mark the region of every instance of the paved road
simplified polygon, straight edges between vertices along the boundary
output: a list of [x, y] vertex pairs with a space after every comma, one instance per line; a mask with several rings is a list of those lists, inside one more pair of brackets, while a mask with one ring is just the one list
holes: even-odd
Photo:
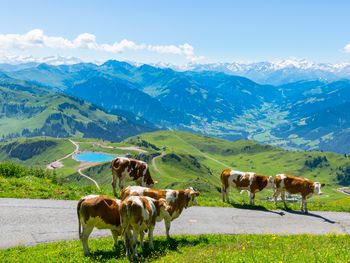
[[[308, 215], [301, 214], [296, 212], [292, 213], [283, 211], [266, 211], [229, 208], [207, 207], [191, 207], [184, 211], [182, 215], [172, 223], [171, 234], [195, 234], [218, 233], [229, 234], [250, 233], [257, 234], [261, 233], [292, 234], [313, 233], [311, 234], [344, 233], [350, 235], [350, 213], [324, 212], [314, 212]], [[19, 245], [34, 245], [39, 243], [78, 238], [78, 228], [76, 210], [77, 201], [51, 200], [22, 199], [0, 198], [0, 248], [4, 248]], [[158, 223], [155, 231], [155, 235], [164, 235], [164, 227], [163, 223]], [[93, 236], [103, 236], [110, 235], [109, 231], [99, 230], [94, 230]]]

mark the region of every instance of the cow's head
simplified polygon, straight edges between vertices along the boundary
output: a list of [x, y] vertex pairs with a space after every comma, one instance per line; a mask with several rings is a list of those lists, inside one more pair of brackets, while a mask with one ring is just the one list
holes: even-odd
[[266, 188], [275, 188], [275, 180], [273, 176], [268, 176]]
[[196, 191], [191, 187], [187, 189], [185, 189], [186, 196], [187, 194], [188, 202], [186, 208], [194, 205], [197, 205], [196, 198], [197, 197], [200, 195], [200, 192]]
[[144, 176], [143, 183], [142, 181], [142, 186], [153, 188], [154, 184], [158, 183], [158, 181], [154, 181], [151, 176], [148, 169], [147, 170], [147, 171], [145, 175]]
[[158, 204], [158, 212], [159, 218], [160, 220], [164, 218], [170, 217], [169, 213], [168, 211], [170, 210], [170, 206], [167, 204], [165, 199], [163, 198], [161, 198], [155, 202], [159, 203]]
[[324, 182], [322, 185], [320, 182], [314, 182], [313, 184], [314, 188], [314, 192], [315, 194], [319, 194], [320, 195], [324, 193], [321, 191], [321, 187], [324, 187], [325, 186]]

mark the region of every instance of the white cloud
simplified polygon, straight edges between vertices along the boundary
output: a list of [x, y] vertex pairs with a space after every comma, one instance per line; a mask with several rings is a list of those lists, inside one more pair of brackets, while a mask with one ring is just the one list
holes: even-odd
[[141, 50], [159, 53], [162, 54], [170, 54], [182, 56], [191, 61], [197, 61], [205, 58], [202, 56], [195, 56], [193, 47], [187, 43], [180, 45], [154, 45], [138, 44], [130, 40], [124, 39], [119, 42], [116, 42], [112, 44], [102, 43], [97, 43], [95, 35], [88, 33], [83, 33], [77, 36], [75, 39], [71, 40], [58, 36], [49, 36], [44, 34], [43, 30], [39, 29], [33, 29], [24, 34], [0, 34], [0, 51], [21, 50], [27, 50], [31, 48], [40, 48], [63, 49], [86, 49], [107, 52], [116, 54], [118, 53], [122, 53], [128, 50]]
[[344, 48], [344, 50], [346, 53], [350, 53], [350, 43], [348, 43]]

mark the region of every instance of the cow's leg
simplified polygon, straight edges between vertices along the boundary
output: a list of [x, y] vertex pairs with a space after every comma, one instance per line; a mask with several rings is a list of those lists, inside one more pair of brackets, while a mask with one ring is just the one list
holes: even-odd
[[117, 197], [116, 188], [117, 183], [118, 179], [117, 173], [116, 175], [112, 170], [112, 183], [113, 193], [115, 197]]
[[255, 197], [255, 193], [254, 192], [250, 192], [249, 190], [250, 204], [250, 205], [254, 205], [255, 203], [254, 199]]
[[300, 208], [303, 213], [304, 209], [304, 197], [302, 197], [301, 202], [301, 208]]
[[119, 187], [120, 193], [124, 188], [124, 179], [119, 178]]
[[281, 198], [283, 202], [285, 207], [287, 207], [285, 196], [286, 195], [285, 191], [282, 191], [281, 194]]
[[85, 257], [90, 255], [90, 253], [88, 245], [88, 239], [93, 229], [93, 226], [85, 225], [83, 225], [83, 231], [81, 236], [81, 240], [83, 247]]
[[114, 242], [114, 246], [117, 246], [117, 244], [119, 233], [117, 230], [111, 230]]
[[170, 234], [169, 234], [171, 223], [171, 219], [169, 218], [164, 218], [165, 225], [166, 231], [166, 235], [167, 239], [170, 239]]
[[128, 257], [129, 261], [132, 261], [132, 240], [131, 231], [129, 230], [127, 230], [124, 235], [124, 239], [126, 250], [126, 256]]
[[153, 232], [155, 227], [156, 226], [152, 224], [149, 228], [148, 231], [149, 247], [149, 248], [153, 250], [154, 249], [153, 238]]
[[284, 204], [284, 207], [287, 208], [287, 205], [285, 197], [285, 191], [282, 190], [281, 193], [281, 198]]
[[144, 242], [144, 232], [145, 234], [144, 230], [141, 230], [140, 233], [140, 244], [143, 248]]
[[301, 211], [305, 211], [303, 212], [308, 213], [307, 206], [306, 202], [307, 203], [306, 197], [302, 197], [302, 206]]
[[229, 187], [226, 187], [223, 192], [223, 198], [224, 202], [229, 202]]
[[274, 200], [274, 204], [277, 205], [277, 199], [280, 193], [281, 192], [277, 189], [275, 189], [273, 196]]
[[226, 190], [224, 185], [223, 184], [221, 189], [222, 197], [222, 201], [225, 202], [226, 201], [225, 196], [226, 198], [225, 194]]
[[133, 229], [133, 236], [132, 240], [133, 246], [132, 244], [133, 255], [137, 261], [138, 258], [137, 249], [137, 241], [138, 237], [140, 234], [140, 226], [134, 226]]

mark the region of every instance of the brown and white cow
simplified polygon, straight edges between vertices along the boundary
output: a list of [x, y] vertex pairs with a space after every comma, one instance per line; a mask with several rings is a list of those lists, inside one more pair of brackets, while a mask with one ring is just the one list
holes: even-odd
[[101, 229], [109, 229], [111, 230], [115, 245], [117, 244], [117, 240], [122, 231], [120, 219], [120, 211], [121, 201], [107, 196], [99, 195], [89, 195], [80, 199], [77, 206], [77, 210], [79, 225], [79, 237], [82, 242], [84, 252], [85, 256], [90, 254], [88, 246], [88, 239], [94, 227]]
[[136, 181], [137, 184], [142, 186], [153, 187], [154, 183], [155, 183], [151, 177], [147, 163], [142, 161], [130, 158], [119, 157], [112, 161], [112, 178], [113, 176], [112, 182], [113, 192], [115, 196], [117, 196], [116, 189], [117, 182], [119, 181], [119, 185], [120, 191], [124, 188], [124, 184], [125, 180], [129, 180]]
[[168, 189], [164, 190], [160, 189], [153, 189], [145, 187], [135, 186], [129, 186], [123, 190], [121, 196], [122, 201], [129, 196], [147, 196], [156, 199], [165, 199], [168, 206], [168, 210], [170, 217], [164, 218], [166, 233], [167, 238], [170, 238], [169, 231], [170, 231], [171, 221], [172, 221], [180, 216], [183, 210], [191, 206], [196, 204], [195, 198], [201, 194], [199, 192], [195, 191], [192, 187], [184, 190], [174, 190]]
[[272, 176], [266, 176], [258, 174], [254, 172], [242, 172], [228, 169], [224, 169], [221, 174], [222, 192], [222, 200], [228, 202], [229, 189], [231, 186], [235, 188], [240, 191], [245, 190], [249, 191], [250, 201], [250, 205], [254, 205], [255, 192], [261, 191], [266, 188], [273, 188], [274, 184], [274, 180]]
[[277, 205], [277, 198], [280, 194], [285, 206], [286, 206], [285, 197], [285, 192], [292, 194], [300, 194], [302, 198], [301, 203], [301, 211], [308, 212], [307, 205], [307, 199], [311, 197], [313, 194], [317, 194], [322, 195], [321, 188], [326, 184], [322, 184], [319, 182], [314, 182], [306, 178], [304, 178], [283, 174], [277, 174], [275, 177], [275, 183], [274, 200]]
[[140, 234], [140, 242], [142, 247], [143, 243], [144, 231], [148, 229], [149, 242], [149, 246], [152, 250], [154, 248], [153, 241], [153, 232], [156, 222], [156, 221], [160, 221], [166, 217], [169, 217], [169, 213], [167, 211], [168, 205], [167, 207], [165, 199], [161, 199], [157, 200], [146, 196], [129, 196], [122, 201], [121, 206], [120, 212], [121, 216], [121, 223], [124, 235], [127, 256], [132, 262], [132, 257], [137, 257], [137, 239]]

